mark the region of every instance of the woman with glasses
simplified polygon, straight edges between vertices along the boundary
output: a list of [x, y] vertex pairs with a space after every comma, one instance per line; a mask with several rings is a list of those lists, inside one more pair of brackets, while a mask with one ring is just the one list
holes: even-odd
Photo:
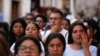
[[33, 37], [29, 36], [25, 36], [23, 37], [19, 40], [16, 42], [14, 50], [15, 50], [15, 51], [14, 55], [17, 56], [40, 56], [42, 51], [41, 48], [39, 41]]
[[39, 32], [39, 27], [36, 23], [32, 22], [33, 23], [29, 23], [26, 27], [25, 31], [25, 35], [30, 36], [32, 36], [40, 42], [42, 50], [41, 56], [44, 56], [45, 52], [45, 50], [43, 42], [41, 41], [40, 30]]

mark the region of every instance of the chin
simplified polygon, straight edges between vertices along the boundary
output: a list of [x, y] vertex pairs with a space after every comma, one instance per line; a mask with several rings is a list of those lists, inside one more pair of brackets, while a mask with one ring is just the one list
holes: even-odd
[[26, 54], [25, 56], [32, 56], [30, 54]]
[[76, 42], [77, 44], [81, 44], [81, 42]]
[[52, 53], [52, 56], [59, 56], [59, 54], [57, 53]]
[[76, 41], [74, 42], [80, 44], [82, 42], [80, 41]]

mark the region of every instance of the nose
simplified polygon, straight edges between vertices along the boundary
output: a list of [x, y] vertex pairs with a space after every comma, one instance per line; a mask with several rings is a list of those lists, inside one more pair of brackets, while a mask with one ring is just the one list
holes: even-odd
[[80, 32], [77, 32], [78, 35], [80, 35]]
[[17, 30], [20, 31], [20, 27], [18, 27]]
[[54, 52], [55, 50], [57, 53], [57, 49], [58, 49], [56, 45], [54, 48]]
[[29, 33], [33, 32], [32, 31], [32, 29], [29, 29]]
[[27, 47], [26, 52], [30, 52], [30, 48], [29, 50]]
[[81, 32], [77, 32], [77, 36], [81, 36]]

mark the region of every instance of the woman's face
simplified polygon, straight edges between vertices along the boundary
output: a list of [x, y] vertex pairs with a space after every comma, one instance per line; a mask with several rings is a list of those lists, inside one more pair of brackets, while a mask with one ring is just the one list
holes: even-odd
[[23, 34], [24, 33], [24, 29], [21, 23], [20, 22], [16, 22], [18, 23], [15, 23], [13, 27], [13, 31], [16, 36], [19, 36]]
[[74, 27], [72, 31], [72, 37], [74, 41], [74, 43], [81, 43], [81, 39], [82, 39], [81, 35], [86, 33], [85, 32], [85, 31], [82, 26], [78, 25], [74, 26]]
[[65, 20], [63, 20], [62, 25], [63, 28], [67, 30], [69, 29], [69, 23]]
[[28, 24], [32, 22], [33, 18], [33, 16], [31, 15], [27, 15], [25, 19], [26, 23]]
[[64, 48], [62, 43], [60, 39], [59, 38], [56, 38], [52, 39], [48, 45], [48, 51], [50, 56], [62, 56], [63, 52], [63, 48]]
[[34, 36], [35, 37], [39, 37], [39, 31], [35, 25], [31, 23], [27, 25], [25, 32], [26, 35]]
[[45, 24], [45, 23], [41, 17], [37, 17], [36, 20], [36, 24], [38, 24], [39, 28], [43, 28]]
[[40, 56], [39, 50], [38, 47], [33, 41], [29, 40], [24, 40], [26, 41], [23, 41], [18, 50], [18, 56]]

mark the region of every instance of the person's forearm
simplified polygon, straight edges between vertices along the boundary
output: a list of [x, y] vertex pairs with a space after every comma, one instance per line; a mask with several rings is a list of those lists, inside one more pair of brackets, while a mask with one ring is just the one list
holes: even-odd
[[90, 48], [86, 48], [85, 50], [84, 48], [84, 52], [85, 56], [91, 56], [89, 49]]

